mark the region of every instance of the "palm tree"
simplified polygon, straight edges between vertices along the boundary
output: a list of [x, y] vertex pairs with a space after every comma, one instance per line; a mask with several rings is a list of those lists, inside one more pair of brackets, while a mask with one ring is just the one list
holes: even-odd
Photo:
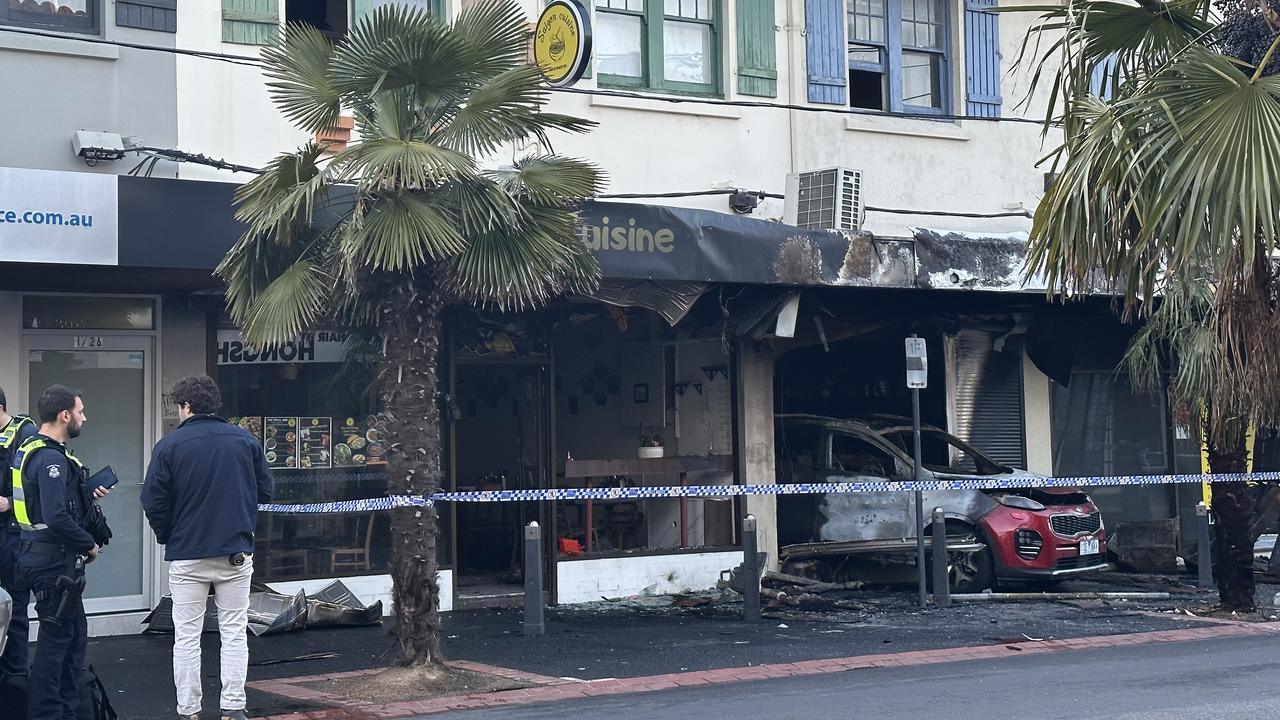
[[[526, 16], [514, 2], [503, 0], [474, 4], [450, 24], [421, 11], [387, 5], [361, 21], [336, 46], [309, 25], [290, 26], [263, 54], [269, 89], [282, 114], [308, 134], [333, 128], [344, 109], [353, 113], [360, 141], [332, 155], [314, 142], [280, 156], [237, 193], [237, 216], [248, 229], [216, 270], [226, 284], [229, 313], [255, 344], [280, 343], [317, 324], [373, 328], [380, 336], [379, 376], [389, 489], [393, 495], [429, 496], [442, 486], [439, 374], [442, 312], [453, 302], [515, 311], [539, 306], [563, 291], [590, 291], [598, 281], [598, 267], [575, 231], [574, 204], [597, 193], [602, 175], [589, 163], [552, 154], [529, 156], [504, 169], [483, 169], [483, 160], [535, 142], [549, 149], [549, 131], [584, 132], [594, 123], [542, 111], [549, 95], [539, 68], [528, 63]], [[391, 575], [400, 665], [417, 665], [441, 662], [436, 510], [427, 507], [393, 510]]]
[[[1280, 280], [1273, 261], [1280, 236], [1280, 82], [1276, 51], [1280, 39], [1271, 23], [1275, 0], [1226, 0], [1216, 12], [1208, 0], [1138, 0], [1137, 4], [1096, 0], [1068, 0], [1064, 5], [1034, 8], [1042, 15], [1027, 36], [1019, 62], [1036, 63], [1032, 86], [1049, 96], [1045, 130], [1062, 131], [1061, 144], [1049, 155], [1057, 178], [1037, 209], [1029, 245], [1031, 271], [1045, 273], [1053, 289], [1070, 296], [1098, 290], [1115, 291], [1125, 316], [1149, 320], [1128, 351], [1128, 366], [1139, 386], [1156, 387], [1168, 373], [1173, 402], [1206, 418], [1210, 467], [1215, 473], [1245, 471], [1245, 433], [1251, 422], [1270, 429], [1280, 424], [1280, 312]], [[1214, 484], [1213, 509], [1218, 521], [1217, 578], [1222, 607], [1233, 610], [1254, 609], [1250, 527], [1253, 505], [1244, 482]]]

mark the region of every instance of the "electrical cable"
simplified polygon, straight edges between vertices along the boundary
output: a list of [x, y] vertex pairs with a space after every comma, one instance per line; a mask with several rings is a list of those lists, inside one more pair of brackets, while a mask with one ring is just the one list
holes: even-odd
[[64, 40], [78, 41], [91, 44], [113, 46], [132, 49], [161, 52], [227, 62], [234, 64], [260, 69], [263, 62], [253, 57], [238, 56], [212, 52], [174, 48], [136, 43], [132, 43], [81, 36], [73, 37], [63, 34], [42, 31], [33, 29], [5, 26], [0, 28], [1, 32]]
[[[567, 94], [634, 99], [675, 104], [689, 104], [731, 107], [787, 110], [814, 113], [829, 113], [850, 116], [887, 117], [931, 121], [957, 121], [966, 120], [1001, 123], [1028, 124], [1043, 126], [1043, 121], [1025, 117], [991, 117], [954, 114], [927, 114], [857, 108], [806, 105], [730, 99], [668, 96], [618, 90], [562, 87], [547, 89], [551, 92]], [[85, 37], [70, 37], [66, 35], [23, 28], [0, 27], [0, 32], [4, 32], [149, 51], [162, 52], [230, 63], [261, 70], [266, 65], [258, 58], [205, 51], [132, 43]]]
[[[785, 199], [785, 195], [763, 191], [743, 191], [739, 189], [714, 189], [698, 191], [678, 191], [655, 193], [618, 193], [597, 195], [597, 199], [629, 199], [674, 198], [726, 195], [731, 195], [737, 192], [745, 192], [762, 198]], [[874, 206], [865, 206], [863, 211], [895, 214], [976, 218], [990, 218], [1013, 217], [1032, 218], [1033, 214], [1025, 210], [994, 213], [978, 213], [936, 210], [905, 209]]]
[[203, 165], [219, 169], [256, 174], [265, 172], [260, 168], [253, 167], [229, 162], [225, 160], [212, 158], [202, 154], [187, 152], [175, 149], [144, 146], [129, 148], [128, 151], [148, 153], [178, 162], [186, 162]]

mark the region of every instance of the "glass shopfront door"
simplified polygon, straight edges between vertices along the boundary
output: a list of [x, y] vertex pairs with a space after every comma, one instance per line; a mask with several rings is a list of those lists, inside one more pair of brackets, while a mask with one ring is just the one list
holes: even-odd
[[155, 338], [150, 336], [99, 334], [79, 330], [74, 336], [62, 332], [31, 334], [23, 339], [29, 413], [36, 416], [38, 396], [50, 385], [61, 384], [81, 390], [87, 419], [81, 434], [67, 445], [92, 472], [110, 464], [121, 479], [110, 495], [101, 502], [114, 536], [97, 561], [89, 566], [85, 608], [91, 613], [147, 609], [153, 579], [154, 543], [141, 511], [140, 496], [146, 459], [154, 436]]

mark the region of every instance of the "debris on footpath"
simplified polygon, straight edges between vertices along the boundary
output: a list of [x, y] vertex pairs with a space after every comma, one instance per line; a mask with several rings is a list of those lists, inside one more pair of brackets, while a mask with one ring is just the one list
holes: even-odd
[[[267, 585], [254, 583], [249, 597], [248, 628], [256, 636], [270, 635], [316, 627], [365, 626], [382, 624], [383, 606], [381, 600], [367, 607], [340, 581], [335, 580], [316, 594], [309, 596], [301, 589], [293, 596], [277, 592]], [[174, 633], [171, 596], [165, 596], [142, 622], [148, 633]], [[218, 616], [214, 599], [211, 595], [207, 602], [203, 632], [218, 633]]]

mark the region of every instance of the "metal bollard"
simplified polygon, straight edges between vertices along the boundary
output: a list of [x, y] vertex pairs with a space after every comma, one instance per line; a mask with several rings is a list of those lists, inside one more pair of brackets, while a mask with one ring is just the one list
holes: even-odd
[[525, 635], [545, 635], [545, 623], [544, 612], [541, 528], [535, 520], [524, 529], [524, 567], [525, 601], [523, 630]]
[[945, 516], [942, 508], [938, 507], [932, 510], [932, 547], [933, 569], [933, 598], [936, 605], [946, 607], [950, 605], [950, 597], [948, 575], [947, 541], [945, 527]]
[[1198, 572], [1197, 585], [1202, 588], [1207, 588], [1213, 586], [1212, 563], [1210, 540], [1210, 522], [1209, 509], [1203, 501], [1196, 505], [1198, 542], [1197, 557], [1197, 568]]
[[745, 622], [758, 622], [761, 618], [760, 591], [760, 579], [761, 575], [757, 547], [757, 522], [755, 516], [748, 514], [743, 521], [743, 542], [744, 560], [743, 567], [744, 575], [743, 579], [744, 601], [743, 609]]

